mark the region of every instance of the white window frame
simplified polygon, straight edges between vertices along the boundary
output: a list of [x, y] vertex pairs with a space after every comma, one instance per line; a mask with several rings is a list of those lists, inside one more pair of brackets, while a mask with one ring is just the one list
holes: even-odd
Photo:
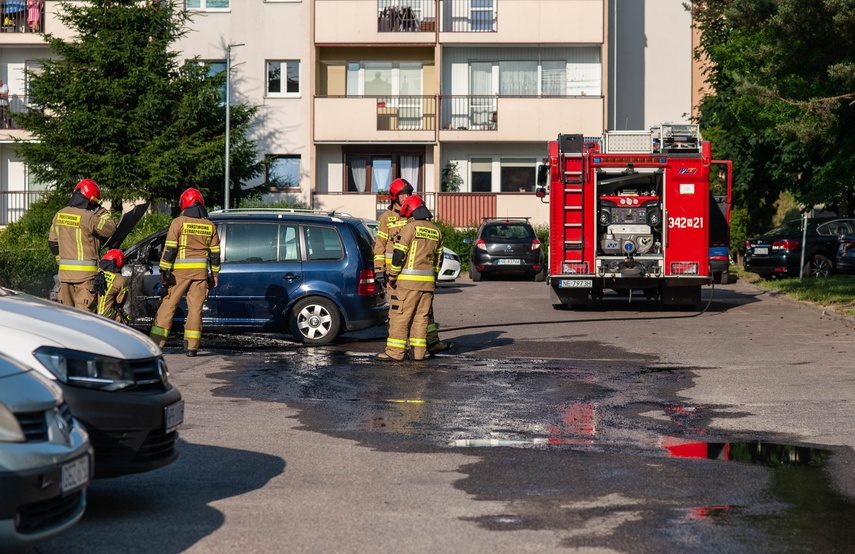
[[[300, 60], [265, 60], [265, 96], [272, 98], [298, 98], [302, 96], [302, 92], [301, 83], [302, 79], [301, 74], [301, 64]], [[269, 68], [270, 64], [276, 63], [280, 63], [280, 92], [270, 92]], [[287, 92], [287, 77], [290, 64], [296, 64], [297, 68], [297, 82], [298, 92]]]

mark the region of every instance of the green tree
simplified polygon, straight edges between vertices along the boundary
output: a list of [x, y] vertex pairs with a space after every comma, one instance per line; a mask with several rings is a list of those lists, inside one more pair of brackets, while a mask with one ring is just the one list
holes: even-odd
[[[103, 196], [114, 203], [136, 199], [175, 202], [183, 188], [194, 186], [204, 194], [209, 205], [222, 204], [224, 194], [225, 106], [222, 94], [226, 74], [208, 76], [208, 68], [195, 59], [182, 60], [169, 46], [187, 33], [188, 11], [179, 8], [175, 1], [96, 0], [79, 3], [61, 3], [57, 18], [75, 33], [73, 41], [46, 34], [45, 39], [52, 49], [52, 58], [41, 60], [40, 70], [29, 73], [29, 111], [14, 116], [17, 124], [33, 133], [37, 140], [17, 143], [17, 151], [26, 163], [33, 179], [68, 194], [80, 178], [92, 177], [101, 185]], [[238, 201], [241, 192], [239, 183], [259, 175], [263, 166], [258, 160], [255, 143], [246, 137], [257, 108], [242, 104], [230, 106], [230, 163], [231, 197]]]
[[701, 0], [692, 3], [693, 21], [701, 33], [700, 46], [694, 55], [707, 62], [707, 82], [714, 92], [699, 105], [699, 122], [716, 149], [713, 156], [732, 159], [734, 163], [734, 204], [750, 213], [749, 231], [761, 231], [768, 227], [775, 212], [775, 202], [782, 191], [791, 191], [799, 202], [806, 206], [821, 204], [844, 211], [851, 205], [853, 186], [849, 175], [855, 153], [855, 137], [850, 131], [855, 121], [852, 102], [855, 92], [855, 0]]

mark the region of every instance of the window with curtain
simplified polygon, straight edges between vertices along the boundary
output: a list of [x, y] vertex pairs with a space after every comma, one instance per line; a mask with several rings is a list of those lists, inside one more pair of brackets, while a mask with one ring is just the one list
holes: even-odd
[[536, 159], [520, 158], [501, 158], [501, 192], [533, 192], [536, 180]]
[[345, 154], [346, 192], [353, 193], [375, 193], [388, 190], [392, 180], [401, 177], [409, 181], [417, 192], [421, 189], [420, 180], [423, 163], [423, 154], [419, 152], [377, 153], [368, 153], [354, 152]]
[[541, 94], [551, 96], [565, 96], [567, 88], [567, 63], [564, 61], [543, 61], [541, 65]]
[[364, 62], [347, 62], [346, 67], [346, 96], [415, 96], [423, 94], [423, 64], [419, 62], [403, 62], [368, 61]]
[[267, 61], [267, 87], [266, 91], [268, 96], [299, 96], [300, 90], [300, 62], [296, 60], [284, 60]]
[[499, 91], [502, 96], [536, 96], [538, 93], [538, 63], [535, 61], [499, 61]]

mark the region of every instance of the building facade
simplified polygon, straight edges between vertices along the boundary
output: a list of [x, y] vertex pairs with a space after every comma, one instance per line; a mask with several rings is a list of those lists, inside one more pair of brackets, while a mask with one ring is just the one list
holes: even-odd
[[[645, 128], [663, 121], [687, 121], [693, 104], [691, 17], [678, 0], [319, 0], [185, 0], [193, 16], [190, 33], [174, 46], [188, 57], [198, 56], [215, 70], [228, 70], [232, 102], [244, 102], [261, 107], [253, 132], [266, 167], [263, 178], [270, 199], [297, 200], [317, 209], [337, 210], [372, 218], [389, 202], [382, 195], [397, 176], [409, 180], [439, 218], [458, 227], [477, 223], [483, 216], [527, 216], [540, 225], [548, 220], [548, 206], [534, 196], [535, 177], [546, 151], [546, 143], [562, 132], [598, 136], [606, 129]], [[25, 24], [19, 31], [0, 34], [0, 76], [9, 84], [10, 94], [25, 109], [26, 83], [23, 68], [50, 53], [36, 30]], [[10, 146], [15, 137], [28, 138], [23, 130], [0, 128], [0, 211], [0, 226], [21, 212], [11, 207], [11, 196], [39, 193]], [[39, 30], [60, 34], [53, 12], [60, 3], [48, 0]]]

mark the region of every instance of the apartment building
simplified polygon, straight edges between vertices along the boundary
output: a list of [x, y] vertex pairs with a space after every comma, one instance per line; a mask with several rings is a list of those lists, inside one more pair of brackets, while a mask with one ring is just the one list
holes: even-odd
[[[681, 1], [591, 0], [185, 0], [194, 15], [190, 32], [175, 48], [189, 56], [198, 56], [216, 70], [228, 70], [232, 102], [246, 102], [261, 107], [253, 133], [267, 166], [263, 178], [271, 198], [298, 199], [315, 208], [339, 210], [372, 218], [389, 203], [380, 196], [397, 176], [407, 178], [439, 217], [457, 226], [477, 222], [482, 216], [531, 216], [534, 223], [546, 223], [549, 208], [532, 194], [547, 142], [563, 132], [599, 136], [604, 129], [643, 128], [662, 121], [686, 121], [692, 101], [691, 21]], [[48, 53], [39, 35], [24, 25], [22, 32], [0, 33], [0, 76], [10, 84], [10, 94], [25, 105], [23, 66]], [[38, 190], [8, 146], [18, 129], [0, 129], [0, 197], [6, 192], [5, 204], [0, 203], [0, 225], [14, 216], [8, 192], [31, 193]], [[460, 182], [457, 192], [442, 191], [443, 171], [454, 166]], [[43, 18], [45, 31], [55, 32], [52, 11], [59, 3], [49, 0]], [[2, 6], [17, 0], [0, 0]]]

